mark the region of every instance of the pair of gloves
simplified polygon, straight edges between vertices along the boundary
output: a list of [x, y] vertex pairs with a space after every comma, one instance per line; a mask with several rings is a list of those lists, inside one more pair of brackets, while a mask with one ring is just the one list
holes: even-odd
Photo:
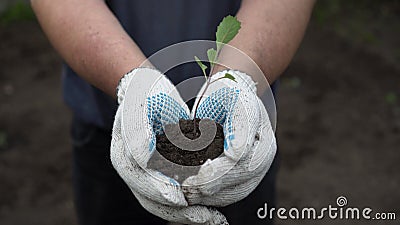
[[[188, 119], [193, 117], [175, 87], [165, 76], [156, 70], [148, 68], [137, 68], [127, 74], [121, 79], [117, 92], [119, 106], [115, 118], [112, 135], [111, 152], [111, 159], [114, 167], [143, 207], [153, 214], [169, 221], [186, 224], [228, 224], [226, 217], [213, 207], [223, 207], [243, 199], [252, 192], [261, 181], [270, 167], [276, 152], [276, 143], [274, 133], [266, 110], [261, 101], [257, 96], [255, 84], [249, 76], [239, 71], [225, 71], [214, 74], [212, 80], [223, 77], [227, 72], [234, 76], [236, 81], [228, 79], [222, 79], [210, 85], [200, 102], [196, 118], [209, 118], [219, 123], [223, 126], [225, 138], [223, 155], [213, 160], [209, 160], [201, 166], [198, 174], [188, 178], [181, 184], [157, 171], [147, 168], [147, 163], [156, 149], [156, 135], [163, 132], [163, 125], [170, 123], [178, 123], [180, 118]], [[200, 100], [198, 96], [194, 105]]]

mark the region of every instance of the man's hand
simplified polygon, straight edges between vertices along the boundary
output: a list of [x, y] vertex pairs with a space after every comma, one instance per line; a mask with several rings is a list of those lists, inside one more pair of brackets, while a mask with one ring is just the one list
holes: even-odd
[[146, 169], [147, 163], [155, 150], [155, 135], [162, 130], [162, 124], [166, 122], [177, 122], [181, 118], [188, 118], [189, 110], [171, 82], [162, 74], [156, 70], [145, 68], [138, 68], [127, 74], [121, 81], [118, 90], [118, 100], [119, 104], [113, 128], [111, 150], [111, 159], [114, 167], [129, 187], [142, 206], [150, 212], [166, 220], [186, 224], [227, 224], [225, 217], [219, 211], [203, 206], [189, 206], [178, 182], [154, 170]]
[[262, 180], [271, 165], [275, 155], [277, 147], [273, 130], [265, 108], [261, 100], [257, 97], [255, 84], [249, 76], [240, 71], [222, 71], [212, 76], [212, 81], [224, 76], [227, 72], [235, 77], [236, 82], [229, 79], [223, 79], [210, 85], [197, 111], [198, 118], [209, 118], [223, 125], [225, 138], [224, 149], [224, 156], [208, 161], [200, 168], [198, 175], [190, 177], [183, 182], [184, 193], [188, 201], [189, 205], [199, 204], [213, 206], [225, 206], [241, 200], [251, 193]]

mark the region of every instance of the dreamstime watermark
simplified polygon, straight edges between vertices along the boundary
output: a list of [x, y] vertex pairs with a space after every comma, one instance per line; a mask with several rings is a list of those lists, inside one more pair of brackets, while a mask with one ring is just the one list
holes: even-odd
[[327, 207], [319, 208], [312, 207], [294, 208], [296, 207], [288, 208], [281, 207], [279, 208], [273, 208], [275, 207], [268, 208], [268, 204], [266, 202], [263, 207], [260, 207], [257, 211], [257, 215], [259, 219], [271, 219], [276, 218], [282, 220], [320, 220], [324, 219], [339, 220], [397, 220], [396, 213], [394, 212], [376, 212], [370, 207], [366, 207], [362, 208], [358, 207], [347, 207], [348, 202], [347, 197], [341, 196], [336, 199], [336, 205], [328, 205]]

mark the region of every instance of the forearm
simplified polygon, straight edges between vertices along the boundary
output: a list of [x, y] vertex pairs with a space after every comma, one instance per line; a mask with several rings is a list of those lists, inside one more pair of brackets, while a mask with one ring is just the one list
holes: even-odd
[[[237, 15], [238, 20], [241, 21], [242, 27], [238, 34], [229, 44], [241, 50], [253, 59], [261, 69], [266, 76], [267, 80], [271, 83], [276, 80], [279, 76], [287, 67], [295, 53], [302, 39], [308, 23], [315, 0], [243, 0], [242, 5]], [[244, 67], [247, 65], [238, 65]], [[237, 70], [242, 68], [233, 68]]]
[[115, 89], [121, 77], [131, 69], [140, 65], [145, 59], [145, 57], [139, 48], [127, 34], [102, 0], [31, 0], [31, 4], [44, 31], [52, 44], [62, 57], [79, 75], [90, 83], [112, 96], [115, 97]]

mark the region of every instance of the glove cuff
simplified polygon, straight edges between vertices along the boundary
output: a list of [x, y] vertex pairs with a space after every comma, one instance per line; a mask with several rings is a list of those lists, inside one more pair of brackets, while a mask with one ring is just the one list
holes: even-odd
[[116, 89], [117, 104], [121, 104], [125, 96], [126, 91], [134, 75], [135, 75], [142, 70], [148, 69], [152, 70], [156, 70], [157, 69], [146, 67], [139, 67], [133, 69], [127, 73], [120, 79]]

